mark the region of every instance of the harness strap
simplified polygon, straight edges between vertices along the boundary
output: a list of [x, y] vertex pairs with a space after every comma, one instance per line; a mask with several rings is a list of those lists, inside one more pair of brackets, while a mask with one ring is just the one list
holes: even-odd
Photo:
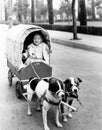
[[35, 69], [32, 64], [31, 62], [31, 66], [32, 68], [34, 73], [39, 80], [40, 78], [40, 77], [37, 73]]
[[48, 102], [48, 103], [52, 105], [59, 106], [61, 101], [60, 101], [56, 103], [50, 100], [48, 100], [46, 96], [42, 99], [44, 100]]

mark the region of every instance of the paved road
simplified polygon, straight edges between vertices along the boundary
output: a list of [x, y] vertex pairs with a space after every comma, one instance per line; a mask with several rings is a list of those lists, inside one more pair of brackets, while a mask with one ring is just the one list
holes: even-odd
[[65, 128], [71, 130], [101, 130], [102, 128], [101, 121], [102, 123], [102, 108], [101, 110], [102, 104], [102, 56], [101, 54], [93, 53], [88, 51], [84, 51], [79, 49], [73, 49], [68, 47], [62, 46], [54, 45], [54, 49], [53, 47], [54, 52], [52, 56], [52, 64], [54, 69], [53, 70], [53, 75], [60, 78], [64, 80], [65, 78], [70, 76], [74, 76], [82, 78], [83, 82], [80, 88], [80, 99], [81, 99], [84, 106], [82, 109], [80, 106], [79, 112], [74, 114], [74, 116], [72, 120], [69, 120], [68, 124], [65, 125]]
[[[73, 113], [73, 119], [69, 119], [68, 123], [63, 123], [63, 128], [59, 129], [62, 130], [101, 130], [102, 128], [102, 75], [102, 55], [100, 54], [90, 52], [71, 48], [52, 43], [53, 52], [51, 58], [51, 62], [53, 69], [53, 76], [57, 77], [63, 80], [70, 76], [74, 76], [79, 77], [83, 80], [83, 83], [81, 84], [79, 93], [82, 104], [83, 103], [84, 107], [82, 107], [75, 101], [73, 105], [74, 107], [79, 108], [79, 112]], [[7, 74], [8, 69], [6, 65], [5, 52], [5, 39], [6, 33], [2, 31], [0, 31], [0, 62], [0, 130], [34, 130], [36, 129], [43, 130], [42, 120], [41, 115], [41, 113], [36, 112], [35, 108], [36, 104], [36, 102], [32, 102], [32, 116], [28, 117], [26, 114], [27, 109], [27, 105], [25, 101], [23, 100], [19, 100], [16, 98], [15, 91], [15, 83], [17, 79], [15, 77], [13, 84], [14, 85], [10, 88], [8, 85]], [[54, 112], [55, 111], [51, 110], [48, 115], [48, 123], [51, 129], [55, 130], [60, 130], [55, 126], [54, 121]]]

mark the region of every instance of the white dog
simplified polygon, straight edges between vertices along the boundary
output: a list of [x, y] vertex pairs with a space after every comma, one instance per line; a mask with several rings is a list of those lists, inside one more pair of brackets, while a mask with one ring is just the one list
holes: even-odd
[[[63, 98], [63, 101], [71, 106], [73, 102], [74, 99], [77, 99], [78, 101], [78, 94], [79, 86], [82, 81], [81, 79], [77, 77], [78, 78], [72, 77], [71, 77], [67, 79], [63, 82], [64, 84], [64, 85], [65, 98]], [[63, 117], [63, 121], [66, 122], [67, 122], [67, 118], [66, 115], [63, 115], [64, 113], [68, 112], [68, 115], [67, 116], [70, 118], [72, 118], [72, 114], [70, 113], [69, 108], [64, 105], [61, 105], [62, 114], [63, 116], [61, 117]]]
[[47, 113], [49, 109], [53, 106], [57, 109], [55, 109], [56, 111], [56, 124], [58, 127], [62, 127], [62, 125], [59, 121], [59, 106], [61, 101], [64, 96], [63, 86], [63, 82], [60, 80], [52, 77], [47, 81], [46, 82], [43, 78], [42, 80], [40, 79], [35, 79], [35, 78], [30, 80], [29, 84], [25, 85], [24, 88], [27, 89], [27, 93], [23, 96], [27, 95], [28, 106], [28, 110], [27, 114], [30, 115], [31, 115], [30, 103], [32, 99], [33, 94], [35, 93], [37, 96], [39, 100], [43, 99], [42, 104], [42, 116], [43, 120], [44, 130], [49, 130], [49, 128], [47, 124]]

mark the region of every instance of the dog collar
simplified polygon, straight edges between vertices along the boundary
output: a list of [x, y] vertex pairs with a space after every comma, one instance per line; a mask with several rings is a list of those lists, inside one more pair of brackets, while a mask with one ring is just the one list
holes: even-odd
[[60, 101], [56, 103], [51, 101], [50, 99], [49, 101], [45, 95], [44, 100], [46, 101], [50, 104], [52, 105], [59, 106], [59, 105], [61, 101], [60, 99]]

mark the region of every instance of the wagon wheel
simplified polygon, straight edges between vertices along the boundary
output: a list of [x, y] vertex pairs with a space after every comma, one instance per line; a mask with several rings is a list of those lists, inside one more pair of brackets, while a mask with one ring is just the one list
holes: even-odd
[[21, 99], [22, 97], [22, 93], [23, 89], [22, 84], [20, 81], [17, 81], [16, 84], [16, 94], [17, 98]]
[[12, 78], [13, 76], [11, 70], [8, 71], [8, 76], [9, 86], [12, 86]]

